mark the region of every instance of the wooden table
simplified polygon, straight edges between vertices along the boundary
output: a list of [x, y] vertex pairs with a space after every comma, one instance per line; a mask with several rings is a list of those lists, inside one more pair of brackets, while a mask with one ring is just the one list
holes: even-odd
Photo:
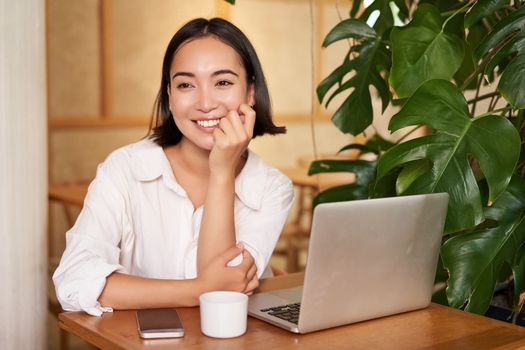
[[297, 186], [309, 187], [316, 190], [319, 188], [323, 190], [328, 188], [351, 183], [355, 180], [355, 175], [351, 173], [340, 172], [336, 173], [323, 173], [310, 176], [308, 174], [308, 168], [304, 167], [282, 167], [278, 169], [289, 177], [292, 182]]
[[64, 184], [53, 184], [49, 185], [48, 194], [48, 198], [51, 200], [57, 201], [65, 204], [75, 206], [81, 208], [83, 205], [84, 199], [88, 190], [89, 182], [85, 180], [85, 182], [72, 183]]
[[[270, 349], [462, 349], [525, 349], [525, 332], [524, 328], [435, 304], [425, 309], [302, 335], [296, 335], [253, 318], [249, 317], [247, 334], [231, 339], [216, 339], [205, 336], [200, 332], [199, 308], [178, 308], [186, 333], [183, 338], [151, 340], [142, 340], [138, 334], [134, 311], [118, 311], [98, 317], [90, 316], [82, 312], [67, 312], [59, 315], [60, 327], [82, 338], [95, 346], [106, 349]], [[303, 274], [299, 273], [272, 278], [261, 282], [260, 290], [267, 290], [298, 285], [302, 282]]]

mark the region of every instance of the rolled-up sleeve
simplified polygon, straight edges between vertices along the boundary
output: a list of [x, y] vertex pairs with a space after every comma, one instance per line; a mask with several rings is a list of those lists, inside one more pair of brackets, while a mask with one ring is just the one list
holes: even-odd
[[123, 233], [131, 229], [126, 213], [126, 201], [121, 186], [117, 185], [119, 181], [124, 181], [118, 170], [118, 165], [110, 158], [98, 167], [96, 179], [90, 185], [84, 205], [75, 224], [66, 234], [66, 240], [67, 244], [59, 265], [53, 276], [57, 297], [63, 309], [70, 311], [78, 311], [82, 310], [92, 315], [99, 316], [104, 312], [112, 311], [110, 306], [103, 307], [99, 304], [98, 299], [105, 285], [107, 276], [116, 271], [126, 272], [123, 266], [119, 264], [120, 251], [119, 246]]
[[238, 222], [236, 222], [236, 233], [237, 241], [243, 243], [254, 259], [257, 269], [257, 277], [261, 277], [268, 263], [276, 244], [284, 225], [293, 200], [293, 186], [290, 180], [285, 176], [279, 173], [279, 175], [272, 177], [270, 181], [266, 184], [261, 204], [259, 210], [252, 210]]

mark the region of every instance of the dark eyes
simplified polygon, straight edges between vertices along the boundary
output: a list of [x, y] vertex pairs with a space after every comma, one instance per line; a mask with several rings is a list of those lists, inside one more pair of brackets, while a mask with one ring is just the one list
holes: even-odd
[[187, 83], [181, 83], [177, 85], [177, 88], [182, 89], [186, 89], [191, 87], [191, 84]]
[[233, 83], [229, 81], [225, 80], [222, 80], [218, 81], [216, 85], [222, 87], [233, 85]]
[[[185, 82], [177, 84], [177, 88], [182, 90], [189, 89], [194, 87], [192, 84]], [[226, 80], [221, 80], [216, 83], [217, 88], [218, 87], [225, 87], [233, 85], [234, 84], [230, 81]]]

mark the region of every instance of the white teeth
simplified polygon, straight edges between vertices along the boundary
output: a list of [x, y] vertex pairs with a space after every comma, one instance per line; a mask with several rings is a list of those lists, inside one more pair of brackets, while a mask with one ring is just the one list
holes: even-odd
[[213, 120], [198, 120], [197, 123], [199, 126], [206, 127], [212, 127], [218, 125], [220, 121], [220, 119], [215, 119]]

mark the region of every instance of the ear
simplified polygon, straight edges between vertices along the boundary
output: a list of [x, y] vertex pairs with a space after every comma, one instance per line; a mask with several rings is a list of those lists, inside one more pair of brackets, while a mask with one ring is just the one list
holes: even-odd
[[168, 84], [166, 88], [167, 89], [168, 99], [168, 106], [171, 113], [172, 114], [173, 114], [172, 111], [171, 101], [169, 100], [171, 100], [170, 87], [172, 85]]
[[254, 83], [250, 83], [248, 87], [248, 97], [247, 95], [248, 104], [253, 107], [255, 104], [256, 103], [255, 98], [255, 85]]

